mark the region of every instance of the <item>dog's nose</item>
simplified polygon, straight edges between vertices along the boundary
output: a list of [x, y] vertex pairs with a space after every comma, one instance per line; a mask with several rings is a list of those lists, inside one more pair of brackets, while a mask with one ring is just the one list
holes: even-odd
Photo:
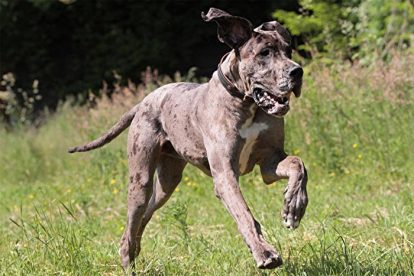
[[289, 72], [289, 76], [294, 79], [297, 80], [302, 78], [303, 74], [303, 70], [300, 66], [296, 66], [292, 68]]

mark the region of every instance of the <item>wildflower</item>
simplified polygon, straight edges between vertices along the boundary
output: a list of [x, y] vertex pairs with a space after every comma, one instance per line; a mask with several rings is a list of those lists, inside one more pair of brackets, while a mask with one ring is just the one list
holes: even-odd
[[358, 148], [358, 144], [356, 143], [355, 143], [351, 146], [355, 149]]
[[180, 190], [178, 187], [174, 190], [177, 192], [181, 191]]
[[293, 152], [294, 155], [298, 155], [300, 152], [300, 150], [299, 149], [295, 149]]
[[114, 188], [112, 191], [113, 194], [116, 194], [120, 191], [118, 189]]
[[34, 199], [34, 195], [33, 194], [29, 194], [28, 197], [30, 199]]
[[186, 185], [190, 187], [195, 186], [195, 182], [191, 181], [187, 182]]
[[359, 154], [358, 157], [358, 159], [362, 159], [362, 154]]
[[110, 184], [114, 185], [116, 182], [115, 178], [114, 180], [113, 178], [110, 182]]

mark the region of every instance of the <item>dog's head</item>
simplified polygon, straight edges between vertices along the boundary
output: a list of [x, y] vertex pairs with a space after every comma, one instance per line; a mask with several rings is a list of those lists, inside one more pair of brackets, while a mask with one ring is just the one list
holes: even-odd
[[218, 26], [218, 39], [229, 46], [234, 50], [237, 60], [234, 64], [248, 96], [252, 96], [257, 105], [269, 114], [280, 117], [285, 115], [289, 110], [289, 101], [292, 93], [297, 97], [301, 95], [301, 90], [303, 71], [300, 65], [295, 62], [291, 59], [291, 49], [290, 45], [291, 39], [289, 32], [279, 23], [275, 21], [267, 22], [253, 29], [250, 21], [244, 18], [231, 15], [221, 10], [211, 7], [207, 14], [202, 13], [202, 18], [206, 21], [215, 21]]

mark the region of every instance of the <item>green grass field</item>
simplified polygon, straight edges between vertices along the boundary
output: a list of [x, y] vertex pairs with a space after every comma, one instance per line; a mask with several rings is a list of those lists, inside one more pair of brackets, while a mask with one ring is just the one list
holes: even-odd
[[[309, 171], [308, 191], [310, 202], [300, 227], [293, 231], [283, 228], [280, 215], [286, 181], [267, 186], [263, 184], [258, 171], [241, 178], [241, 187], [254, 214], [261, 223], [267, 240], [277, 248], [284, 259], [284, 265], [276, 270], [264, 271], [258, 270], [231, 217], [214, 195], [212, 180], [190, 166], [186, 167], [184, 179], [169, 202], [156, 214], [144, 233], [142, 252], [137, 261], [137, 272], [153, 275], [339, 275], [414, 275], [414, 235], [414, 81], [410, 71], [414, 63], [414, 56], [396, 57], [389, 65], [379, 64], [373, 69], [335, 65], [330, 67], [314, 64], [307, 66], [302, 97], [295, 100], [290, 112], [286, 117], [287, 131], [286, 147], [288, 152], [302, 157]], [[0, 275], [49, 275], [53, 274], [122, 275], [118, 254], [118, 245], [126, 218], [127, 170], [125, 133], [105, 148], [88, 153], [72, 155], [65, 153], [68, 147], [94, 138], [110, 127], [135, 99], [130, 95], [119, 95], [115, 100], [101, 99], [94, 110], [63, 103], [57, 113], [49, 117], [44, 125], [37, 129], [24, 128], [9, 132], [0, 129]]]

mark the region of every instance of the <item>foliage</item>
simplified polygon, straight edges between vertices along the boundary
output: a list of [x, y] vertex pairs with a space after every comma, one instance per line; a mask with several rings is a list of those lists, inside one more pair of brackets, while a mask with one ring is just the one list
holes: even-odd
[[337, 4], [331, 1], [318, 0], [314, 1], [310, 0], [299, 1], [302, 6], [298, 13], [281, 10], [274, 12], [273, 16], [285, 24], [293, 35], [302, 36], [306, 44], [299, 48], [310, 52], [315, 55], [316, 51], [337, 52], [340, 50], [346, 50], [347, 46], [346, 38], [342, 32], [341, 26], [341, 22], [346, 17], [343, 13], [344, 8], [342, 8], [340, 4]]
[[15, 88], [16, 82], [15, 76], [11, 73], [3, 74], [0, 84], [0, 122], [6, 123], [8, 127], [20, 125], [25, 125], [30, 123], [34, 118], [34, 111], [35, 103], [39, 101], [42, 97], [39, 93], [39, 80], [34, 80], [32, 84], [32, 90], [29, 92], [25, 91], [21, 88]]
[[385, 58], [389, 56], [390, 52], [396, 49], [402, 50], [414, 46], [414, 6], [409, 0], [368, 0], [364, 1], [356, 0], [333, 1], [329, 0], [300, 0], [301, 7], [298, 13], [279, 10], [273, 13], [274, 17], [282, 21], [289, 28], [293, 35], [301, 36], [306, 41], [302, 49], [310, 52], [315, 56], [320, 56], [328, 58], [337, 58], [353, 60], [357, 59], [364, 63], [371, 63], [378, 58]]
[[[301, 98], [294, 100], [290, 113], [286, 116], [286, 145], [288, 152], [302, 157], [308, 168], [309, 178], [308, 190], [310, 201], [307, 212], [299, 228], [294, 231], [283, 228], [280, 216], [285, 182], [264, 186], [258, 171], [241, 178], [241, 186], [253, 213], [262, 224], [265, 237], [277, 248], [284, 258], [284, 266], [275, 271], [282, 275], [412, 275], [414, 247], [414, 191], [412, 187], [414, 159], [412, 119], [414, 115], [414, 76], [410, 74], [414, 56], [395, 53], [387, 63], [379, 61], [372, 67], [335, 63], [328, 67], [318, 60], [305, 67], [304, 89]], [[73, 106], [68, 101], [60, 106], [57, 113], [38, 129], [18, 129], [12, 132], [0, 131], [0, 193], [2, 197], [0, 210], [0, 274], [10, 275], [89, 274], [124, 274], [119, 264], [118, 245], [126, 219], [127, 167], [125, 147], [126, 132], [106, 147], [89, 153], [70, 155], [65, 152], [68, 147], [97, 137], [149, 91], [142, 87], [120, 85], [114, 96], [95, 99], [92, 108]], [[258, 270], [231, 217], [214, 195], [211, 179], [203, 175], [200, 171], [188, 166], [182, 181], [169, 202], [155, 214], [144, 234], [142, 252], [136, 263], [139, 274], [205, 275], [273, 275], [274, 272]], [[149, 69], [146, 74], [151, 81], [163, 79]], [[135, 89], [142, 92], [131, 93]]]
[[359, 45], [359, 52], [354, 55], [360, 57], [384, 58], [389, 56], [390, 52], [396, 49], [404, 49], [414, 46], [414, 2], [406, 0], [396, 0], [392, 1], [380, 0], [368, 0], [362, 2], [358, 9], [359, 25], [357, 25], [357, 34], [355, 43]]

